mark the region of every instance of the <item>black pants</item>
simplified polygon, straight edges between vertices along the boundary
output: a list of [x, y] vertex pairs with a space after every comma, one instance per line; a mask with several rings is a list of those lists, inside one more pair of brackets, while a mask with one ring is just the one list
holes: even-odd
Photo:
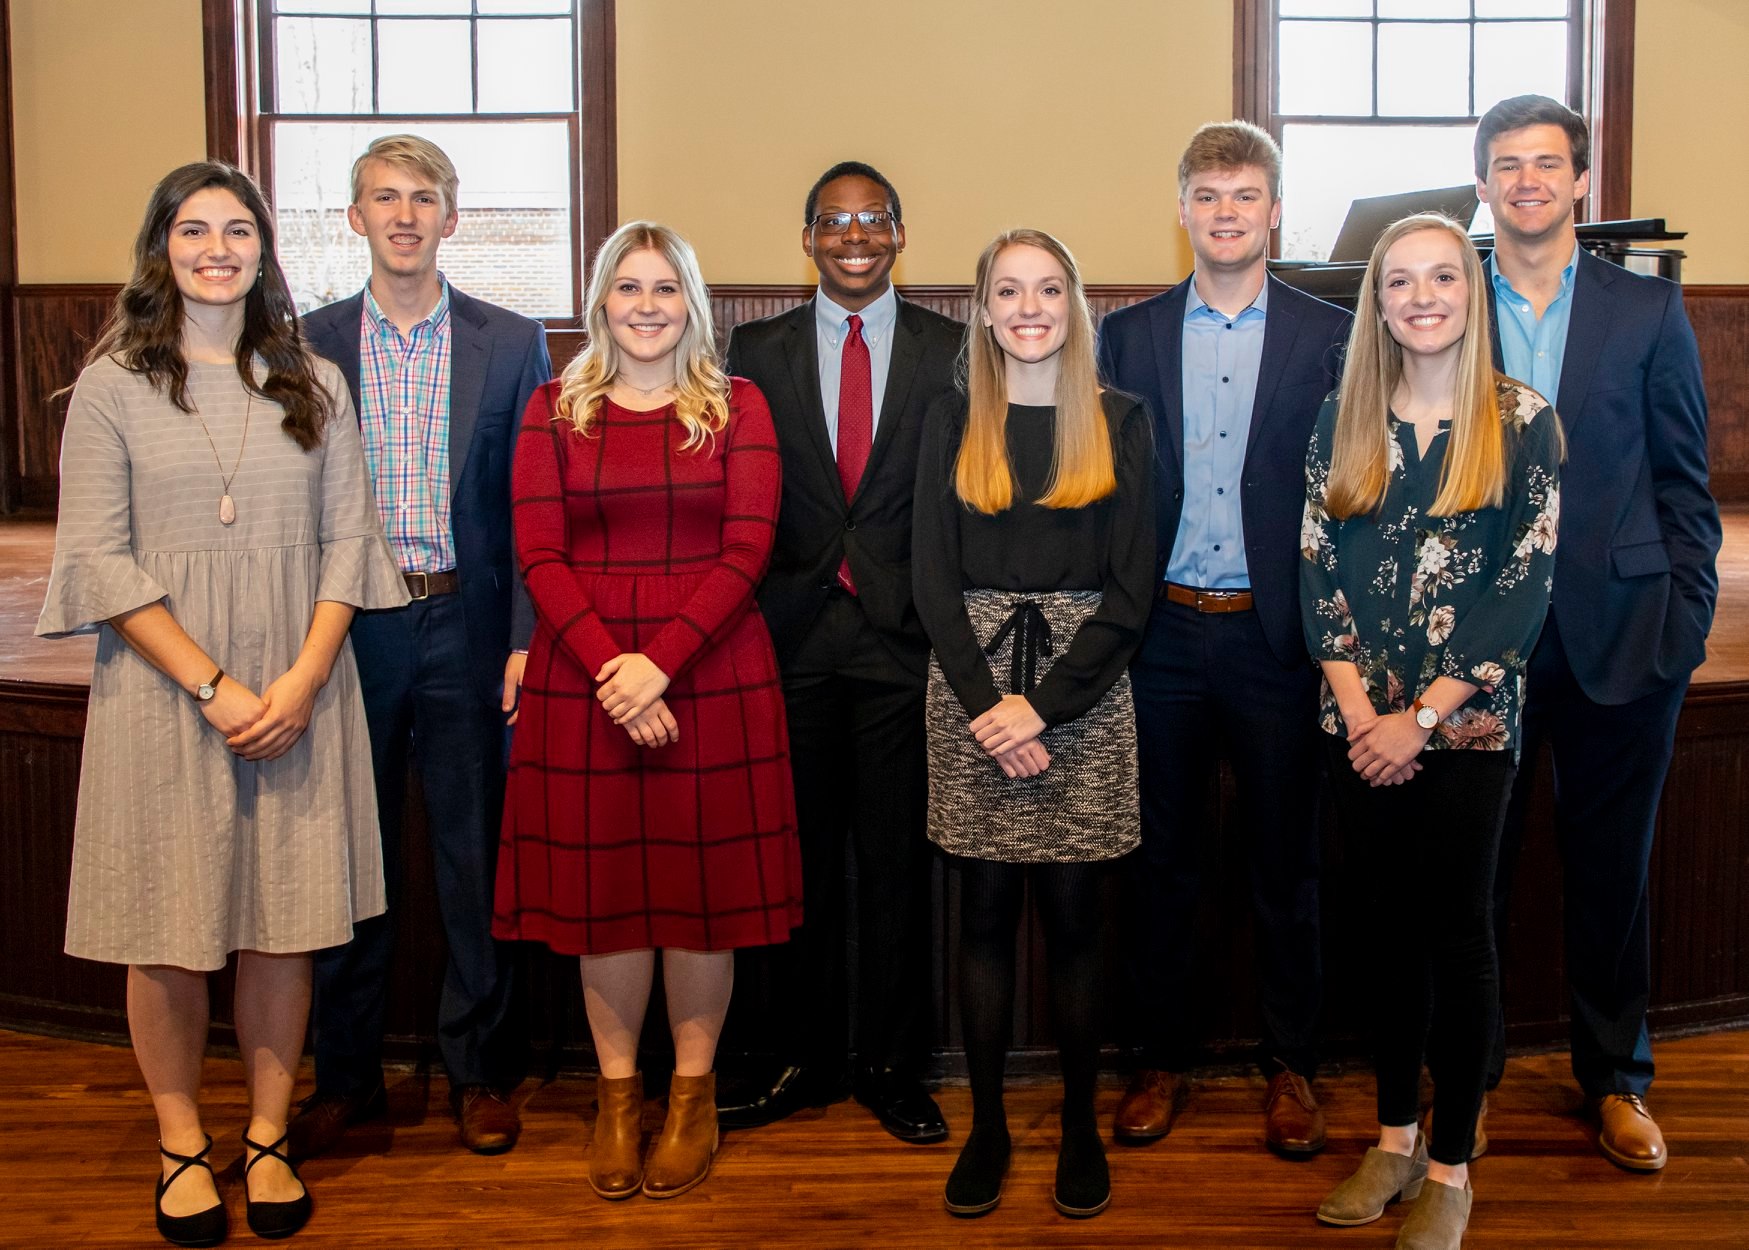
[[1284, 1065], [1310, 1078], [1315, 1068], [1315, 1034], [1321, 999], [1318, 842], [1315, 821], [1317, 787], [1316, 672], [1305, 662], [1285, 667], [1272, 652], [1256, 612], [1208, 614], [1164, 600], [1156, 604], [1131, 669], [1137, 719], [1143, 842], [1138, 865], [1127, 875], [1131, 996], [1142, 1005], [1140, 1024], [1143, 1066], [1182, 1071], [1193, 1065], [1200, 1045], [1198, 975], [1206, 975], [1212, 953], [1196, 949], [1203, 865], [1214, 836], [1214, 816], [1205, 803], [1219, 757], [1229, 758], [1238, 785], [1238, 832], [1247, 852], [1262, 1035], [1259, 1058], [1267, 1070]]
[[1006, 1056], [1011, 1040], [1016, 978], [1016, 940], [1028, 881], [1045, 936], [1052, 1023], [1058, 1047], [1064, 1087], [1062, 1122], [1065, 1128], [1092, 1129], [1099, 1040], [1096, 1007], [1099, 1000], [1101, 909], [1098, 889], [1108, 863], [1010, 863], [955, 857], [959, 878], [959, 983], [962, 1023], [973, 1102], [974, 1125], [1004, 1122], [1002, 1087]]
[[[1555, 618], [1551, 615], [1528, 665], [1524, 719], [1524, 770], [1513, 792], [1495, 890], [1496, 932], [1503, 939], [1508, 899], [1522, 842], [1537, 749], [1546, 741], [1552, 749], [1555, 779], [1555, 828], [1563, 866], [1565, 957], [1571, 1004], [1571, 1063], [1575, 1078], [1587, 1096], [1648, 1092], [1655, 1071], [1647, 1028], [1651, 975], [1649, 908], [1649, 867], [1659, 800], [1673, 752], [1675, 730], [1688, 683], [1682, 682], [1624, 705], [1600, 705], [1585, 695], [1570, 669]], [[1503, 1019], [1494, 1038], [1489, 1085], [1498, 1085], [1506, 1061]]]
[[803, 873], [804, 922], [788, 944], [743, 955], [767, 968], [774, 1001], [768, 1045], [780, 1059], [832, 1077], [844, 1070], [848, 1050], [854, 1047], [860, 1067], [922, 1078], [929, 1061], [931, 984], [929, 899], [932, 851], [925, 832], [926, 774], [923, 716], [924, 678], [896, 659], [850, 595], [834, 590], [797, 655], [785, 662], [783, 676]]
[[448, 951], [437, 1026], [437, 1043], [453, 1085], [515, 1086], [526, 1072], [526, 1043], [512, 1019], [512, 964], [508, 947], [491, 937], [495, 871], [502, 816], [507, 738], [502, 710], [482, 698], [467, 639], [461, 596], [453, 594], [417, 601], [402, 609], [358, 614], [351, 628], [372, 748], [388, 903], [386, 914], [357, 923], [350, 943], [315, 953], [312, 1019], [317, 1088], [325, 1093], [356, 1093], [381, 1083], [385, 1019], [403, 882], [403, 809], [409, 768], [415, 757], [424, 793], [439, 912]]
[[1332, 785], [1344, 834], [1365, 877], [1372, 923], [1370, 997], [1374, 1020], [1378, 1118], [1384, 1126], [1408, 1126], [1419, 1118], [1419, 1077], [1425, 1059], [1435, 1080], [1435, 1113], [1430, 1158], [1454, 1166], [1468, 1162], [1485, 1083], [1488, 1056], [1499, 1008], [1499, 978], [1492, 922], [1494, 872], [1507, 802], [1515, 772], [1513, 754], [1503, 751], [1424, 751], [1422, 772], [1403, 785], [1371, 787], [1352, 770], [1346, 740], [1326, 735]]

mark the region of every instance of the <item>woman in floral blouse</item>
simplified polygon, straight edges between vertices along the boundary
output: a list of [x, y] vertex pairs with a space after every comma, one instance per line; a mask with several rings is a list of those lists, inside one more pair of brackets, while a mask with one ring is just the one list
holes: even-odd
[[[1459, 1247], [1471, 1204], [1468, 1174], [1499, 993], [1491, 922], [1492, 879], [1503, 820], [1516, 767], [1525, 663], [1546, 616], [1556, 540], [1561, 433], [1543, 398], [1491, 368], [1486, 280], [1476, 252], [1460, 226], [1428, 213], [1398, 221], [1374, 248], [1364, 284], [1371, 307], [1356, 317], [1341, 389], [1322, 408], [1309, 452], [1302, 546], [1302, 614], [1309, 649], [1323, 669], [1322, 709], [1339, 814], [1371, 882], [1379, 928], [1375, 959], [1379, 1143], [1317, 1211], [1324, 1223], [1370, 1223], [1395, 1199], [1417, 1199], [1396, 1243], [1400, 1250]], [[1437, 1107], [1428, 1144], [1417, 1127], [1419, 1074], [1425, 1056], [1432, 1063]]]

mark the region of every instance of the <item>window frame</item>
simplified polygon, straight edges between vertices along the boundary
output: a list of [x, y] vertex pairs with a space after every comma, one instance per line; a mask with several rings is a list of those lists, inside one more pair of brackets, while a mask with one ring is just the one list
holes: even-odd
[[[1580, 98], [1566, 102], [1586, 117], [1591, 129], [1591, 192], [1580, 205], [1581, 220], [1610, 220], [1630, 217], [1633, 98], [1633, 51], [1636, 0], [1578, 0], [1580, 11], [1574, 21], [1580, 37], [1569, 41], [1569, 79]], [[1280, 142], [1283, 124], [1322, 121], [1343, 125], [1436, 124], [1451, 118], [1335, 117], [1313, 119], [1276, 112], [1278, 0], [1234, 0], [1234, 116], [1264, 127]], [[1272, 232], [1271, 255], [1280, 255], [1279, 230]]]
[[[348, 114], [302, 115], [263, 113], [259, 104], [272, 88], [263, 79], [270, 70], [271, 0], [202, 0], [203, 46], [206, 74], [206, 123], [208, 156], [237, 164], [265, 187], [272, 187], [272, 122], [316, 121], [366, 124], [402, 120], [430, 123], [481, 121], [553, 120], [554, 114], [489, 113], [396, 115]], [[575, 0], [578, 41], [576, 107], [564, 115], [570, 133], [572, 294], [574, 315], [539, 318], [549, 330], [581, 327], [585, 261], [611, 232], [617, 221], [617, 141], [615, 63], [615, 0]]]

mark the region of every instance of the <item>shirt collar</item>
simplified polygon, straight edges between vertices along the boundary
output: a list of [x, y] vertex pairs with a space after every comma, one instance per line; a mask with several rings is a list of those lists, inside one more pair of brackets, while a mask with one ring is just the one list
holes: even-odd
[[1208, 305], [1199, 294], [1193, 275], [1189, 284], [1186, 311], [1185, 315], [1187, 320], [1207, 308], [1210, 317], [1217, 317], [1224, 321], [1238, 322], [1254, 312], [1259, 315], [1267, 315], [1269, 282], [1266, 278], [1253, 302], [1236, 316], [1229, 318], [1224, 314]]
[[[450, 290], [446, 278], [439, 272], [440, 294], [437, 303], [429, 314], [413, 326], [410, 334], [417, 331], [421, 325], [429, 325], [434, 332], [443, 328], [447, 321], [450, 309]], [[385, 314], [376, 300], [368, 279], [363, 293], [365, 310], [379, 334], [386, 327], [400, 331]]]
[[[1496, 294], [1516, 299], [1523, 299], [1501, 272], [1497, 264], [1497, 250], [1490, 253], [1487, 264], [1492, 286]], [[1560, 289], [1555, 299], [1570, 295], [1573, 290], [1580, 251], [1580, 247], [1575, 240], [1573, 251], [1561, 274]]]
[[[855, 315], [861, 316], [864, 340], [879, 341], [890, 331], [896, 321], [898, 300], [895, 290], [890, 284], [884, 293]], [[829, 342], [836, 344], [845, 332], [847, 318], [853, 314], [827, 297], [823, 290], [818, 290], [814, 299], [817, 329], [826, 336]]]

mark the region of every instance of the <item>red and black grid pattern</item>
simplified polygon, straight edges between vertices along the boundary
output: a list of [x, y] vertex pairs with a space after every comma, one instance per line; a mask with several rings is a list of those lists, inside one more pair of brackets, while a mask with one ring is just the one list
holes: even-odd
[[[679, 450], [687, 434], [670, 407], [642, 413], [605, 402], [587, 437], [553, 418], [556, 382], [535, 393], [525, 414], [512, 475], [517, 551], [537, 616], [513, 742], [497, 879], [494, 933], [501, 938], [537, 940], [564, 954], [597, 954], [654, 947], [713, 950], [786, 941], [801, 918], [801, 878], [784, 710], [775, 655], [752, 596], [771, 551], [780, 492], [780, 458], [767, 404], [755, 385], [734, 379], [728, 427], [703, 449]], [[610, 658], [640, 651], [672, 678], [664, 698], [679, 727], [679, 741], [654, 750], [636, 745], [596, 702], [592, 677]]]

